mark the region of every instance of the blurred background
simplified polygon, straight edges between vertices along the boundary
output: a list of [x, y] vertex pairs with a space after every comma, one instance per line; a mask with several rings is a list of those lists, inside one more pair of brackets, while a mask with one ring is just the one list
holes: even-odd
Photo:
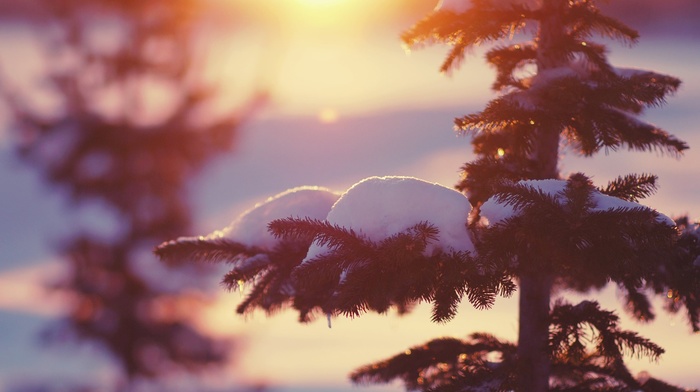
[[[410, 316], [368, 315], [355, 319], [336, 319], [329, 330], [324, 320], [301, 326], [292, 312], [242, 317], [233, 312], [242, 294], [225, 292], [218, 284], [222, 270], [215, 266], [164, 267], [150, 253], [156, 244], [179, 236], [205, 234], [228, 225], [237, 215], [269, 196], [299, 185], [320, 185], [341, 191], [370, 175], [410, 175], [451, 186], [457, 182], [459, 166], [472, 159], [469, 139], [455, 136], [451, 119], [479, 109], [495, 94], [489, 90], [495, 73], [485, 65], [478, 47], [458, 72], [448, 76], [437, 72], [446, 49], [438, 46], [408, 53], [400, 44], [399, 35], [436, 6], [436, 0], [3, 0], [0, 4], [0, 248], [0, 391], [240, 391], [259, 390], [292, 391], [400, 390], [399, 386], [351, 387], [346, 376], [353, 368], [391, 355], [438, 336], [463, 337], [474, 331], [488, 331], [513, 341], [517, 335], [516, 302], [512, 299], [500, 299], [491, 311], [476, 311], [466, 303], [453, 322], [432, 325], [427, 308], [418, 307]], [[660, 176], [660, 191], [646, 202], [665, 214], [700, 216], [700, 192], [699, 122], [700, 4], [694, 0], [618, 0], [601, 6], [642, 33], [640, 44], [630, 48], [608, 41], [611, 62], [616, 66], [648, 69], [680, 77], [685, 83], [665, 107], [648, 112], [645, 117], [689, 143], [692, 149], [680, 160], [653, 154], [617, 152], [586, 159], [563, 153], [562, 173], [583, 171], [600, 184], [625, 173], [654, 173]], [[668, 350], [658, 363], [632, 359], [633, 371], [647, 371], [674, 384], [700, 388], [696, 356], [700, 342], [681, 318], [660, 312], [656, 321], [642, 326], [625, 318], [613, 287], [592, 295], [624, 317], [623, 328], [636, 330]]]

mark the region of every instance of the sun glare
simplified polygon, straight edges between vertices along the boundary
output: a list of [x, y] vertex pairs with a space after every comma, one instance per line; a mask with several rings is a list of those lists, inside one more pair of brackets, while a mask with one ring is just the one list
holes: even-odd
[[310, 27], [318, 27], [328, 31], [341, 31], [350, 29], [355, 30], [356, 24], [360, 22], [363, 8], [347, 0], [298, 0], [297, 12], [302, 19], [302, 25], [310, 24]]
[[337, 111], [333, 109], [329, 108], [325, 108], [318, 113], [317, 117], [320, 122], [326, 124], [336, 123], [339, 117]]
[[336, 5], [340, 3], [346, 2], [348, 0], [295, 0], [299, 3], [306, 6], [313, 6], [311, 7], [320, 6], [331, 6]]
[[[417, 107], [430, 106], [463, 98], [465, 93], [459, 85], [470, 84], [470, 99], [481, 99], [489, 90], [490, 68], [475, 61], [470, 64], [469, 72], [457, 74], [450, 80], [434, 70], [441, 59], [425, 56], [408, 59], [401, 53], [396, 24], [406, 10], [407, 4], [417, 4], [418, 0], [212, 0], [230, 3], [232, 8], [241, 12], [242, 23], [240, 39], [235, 44], [228, 41], [217, 41], [216, 61], [212, 61], [212, 81], [235, 81], [225, 87], [237, 96], [241, 95], [241, 85], [247, 91], [266, 90], [276, 103], [274, 112], [306, 116], [320, 124], [328, 125], [341, 122], [358, 113], [408, 105]], [[229, 102], [222, 102], [220, 110], [225, 110]], [[426, 75], [417, 79], [415, 74]]]

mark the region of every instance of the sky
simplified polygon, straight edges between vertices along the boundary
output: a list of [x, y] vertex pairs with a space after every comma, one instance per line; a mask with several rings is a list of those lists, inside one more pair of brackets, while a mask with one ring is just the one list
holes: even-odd
[[[447, 48], [435, 47], [407, 52], [398, 39], [402, 30], [435, 5], [430, 1], [415, 1], [403, 8], [399, 0], [289, 0], [283, 1], [212, 0], [218, 9], [234, 13], [238, 19], [234, 27], [215, 22], [202, 27], [200, 53], [206, 77], [220, 89], [219, 111], [237, 107], [256, 91], [266, 91], [271, 97], [268, 105], [246, 124], [234, 152], [210, 165], [192, 185], [198, 231], [205, 234], [228, 225], [243, 211], [272, 195], [301, 185], [322, 186], [341, 191], [365, 177], [389, 175], [413, 176], [450, 187], [458, 181], [458, 168], [472, 157], [468, 138], [457, 137], [452, 129], [452, 118], [480, 109], [494, 95], [489, 89], [494, 73], [483, 62], [483, 51], [478, 48], [457, 73], [445, 76], [437, 71]], [[491, 311], [477, 311], [465, 303], [454, 321], [434, 325], [425, 306], [402, 318], [392, 314], [333, 320], [330, 330], [323, 319], [307, 325], [297, 323], [292, 311], [269, 317], [257, 313], [244, 318], [233, 313], [242, 296], [212, 287], [212, 303], [197, 310], [202, 328], [220, 336], [243, 336], [237, 359], [223, 374], [212, 375], [212, 383], [244, 382], [277, 384], [284, 392], [309, 388], [350, 390], [346, 375], [356, 367], [389, 356], [438, 336], [462, 336], [485, 329], [509, 340], [518, 336], [515, 299], [500, 299]], [[61, 263], [51, 249], [65, 226], [95, 220], [100, 208], [89, 208], [78, 215], [69, 212], [64, 197], [43, 184], [36, 173], [13, 158], [10, 137], [5, 129], [0, 130], [0, 175], [8, 185], [0, 193], [0, 343], [0, 390], [25, 375], [56, 379], [94, 375], [110, 379], [110, 362], [92, 348], [42, 350], [35, 339], [44, 325], [61, 312], [61, 298], [46, 297], [41, 290], [42, 281], [61, 273]], [[700, 41], [693, 29], [680, 28], [668, 33], [648, 24], [649, 32], [634, 49], [611, 44], [611, 62], [617, 66], [646, 68], [680, 77], [685, 83], [666, 107], [650, 111], [646, 118], [687, 141], [692, 148], [680, 160], [651, 154], [610, 152], [589, 159], [564, 154], [561, 172], [585, 171], [598, 185], [621, 174], [635, 172], [654, 173], [660, 176], [660, 191], [644, 203], [669, 215], [688, 213], [700, 217], [698, 176], [700, 172], [697, 101], [700, 97], [700, 79], [695, 68], [700, 61]], [[637, 330], [668, 350], [659, 363], [633, 361], [634, 371], [649, 370], [652, 374], [689, 387], [700, 387], [695, 354], [700, 350], [699, 336], [692, 336], [682, 317], [659, 314], [657, 322], [641, 326], [623, 316], [625, 328]], [[2, 28], [0, 32], [0, 69], [18, 83], [30, 82], [41, 71], [24, 30]], [[621, 303], [613, 288], [595, 294], [605, 308], [621, 310]], [[675, 18], [659, 12], [656, 24]], [[401, 390], [395, 385], [385, 388], [356, 390]]]

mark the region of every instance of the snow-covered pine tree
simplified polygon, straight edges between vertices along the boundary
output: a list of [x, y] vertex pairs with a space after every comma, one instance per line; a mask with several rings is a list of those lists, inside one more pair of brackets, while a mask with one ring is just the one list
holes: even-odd
[[[487, 333], [473, 334], [468, 340], [436, 339], [389, 359], [357, 370], [351, 377], [357, 382], [385, 382], [401, 378], [408, 389], [429, 391], [584, 391], [679, 390], [655, 379], [635, 379], [624, 365], [623, 356], [630, 353], [657, 358], [664, 349], [633, 332], [619, 329], [617, 316], [589, 300], [573, 305], [552, 298], [553, 287], [584, 292], [613, 282], [626, 294], [627, 306], [638, 319], [653, 319], [649, 294], [670, 296], [669, 311], [685, 309], [694, 332], [700, 327], [700, 270], [697, 226], [684, 219], [676, 222], [636, 202], [656, 190], [654, 175], [624, 175], [604, 186], [595, 187], [587, 176], [578, 172], [563, 180], [558, 170], [559, 146], [564, 141], [573, 152], [591, 156], [602, 149], [656, 150], [678, 157], [688, 145], [637, 117], [646, 108], [660, 104], [679, 87], [679, 79], [653, 72], [615, 68], [607, 62], [605, 47], [591, 40], [595, 34], [635, 43], [638, 32], [603, 14], [592, 0], [546, 0], [526, 2], [514, 0], [443, 0], [438, 8], [401, 37], [410, 48], [438, 42], [452, 46], [441, 71], [455, 71], [469, 49], [482, 43], [494, 43], [486, 58], [498, 71], [494, 89], [501, 93], [480, 112], [455, 119], [458, 130], [472, 136], [477, 159], [464, 165], [457, 191], [409, 178], [390, 177], [364, 179], [339, 197], [321, 189], [328, 202], [307, 215], [314, 198], [295, 190], [276, 196], [243, 215], [228, 231], [204, 238], [184, 238], [161, 245], [156, 251], [164, 260], [233, 260], [233, 268], [224, 281], [233, 289], [248, 281], [254, 286], [239, 311], [244, 312], [257, 306], [271, 312], [288, 304], [299, 310], [302, 322], [316, 314], [357, 315], [367, 311], [383, 312], [393, 306], [402, 313], [418, 302], [432, 303], [434, 322], [450, 320], [464, 297], [477, 308], [488, 308], [498, 295], [510, 295], [517, 289], [520, 299], [518, 344], [506, 343]], [[277, 238], [273, 242], [269, 234], [251, 235], [267, 227]]]

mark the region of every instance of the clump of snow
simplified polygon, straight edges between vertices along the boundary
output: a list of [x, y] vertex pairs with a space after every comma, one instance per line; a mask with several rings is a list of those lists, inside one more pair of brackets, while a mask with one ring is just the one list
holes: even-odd
[[221, 231], [217, 231], [204, 238], [210, 239], [217, 238], [227, 238], [250, 247], [256, 247], [266, 250], [271, 250], [280, 241], [267, 231], [268, 224], [274, 220], [292, 217], [297, 218], [325, 219], [332, 206], [338, 199], [340, 194], [321, 187], [298, 187], [286, 191], [272, 197], [240, 215], [230, 226]]
[[[427, 245], [426, 254], [432, 254], [440, 250], [447, 251], [474, 251], [474, 247], [467, 228], [467, 219], [471, 210], [471, 206], [466, 197], [458, 191], [441, 185], [410, 177], [370, 177], [359, 182], [347, 190], [335, 204], [326, 219], [329, 223], [353, 230], [371, 240], [377, 242], [404, 231], [422, 222], [427, 222], [435, 226], [439, 231], [436, 241]], [[327, 247], [313, 243], [304, 261], [310, 260], [329, 251]]]
[[[520, 212], [515, 210], [512, 205], [507, 205], [501, 202], [492, 196], [481, 206], [480, 213], [486, 224], [491, 225], [496, 224], [516, 215]], [[599, 211], [607, 211], [619, 208], [637, 208], [641, 207], [648, 208], [638, 203], [633, 202], [610, 196], [595, 190], [592, 193], [592, 197], [595, 207], [591, 209], [592, 212]], [[548, 195], [553, 195], [558, 202], [563, 203], [565, 198], [563, 193], [566, 187], [567, 182], [563, 180], [547, 179], [549, 180], [524, 180], [517, 183], [533, 187], [543, 192]], [[675, 226], [675, 222], [667, 216], [659, 213], [656, 221], [671, 226]]]

